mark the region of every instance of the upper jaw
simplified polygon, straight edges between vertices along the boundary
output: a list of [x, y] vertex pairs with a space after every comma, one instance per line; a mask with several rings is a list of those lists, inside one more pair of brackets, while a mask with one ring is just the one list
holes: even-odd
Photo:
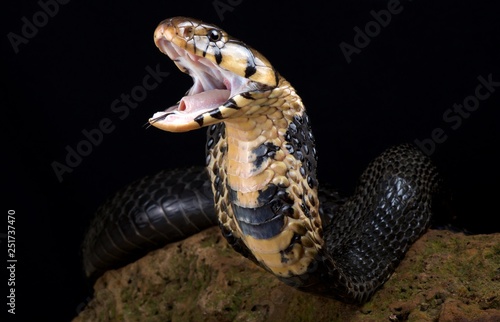
[[199, 128], [194, 119], [201, 114], [216, 108], [222, 105], [232, 97], [238, 94], [256, 89], [257, 87], [252, 81], [248, 79], [235, 74], [222, 68], [215, 63], [206, 58], [198, 56], [180, 47], [176, 42], [179, 42], [179, 38], [163, 34], [160, 38], [155, 32], [155, 42], [161, 51], [167, 55], [183, 72], [187, 73], [193, 78], [194, 84], [188, 91], [178, 104], [170, 107], [163, 112], [155, 113], [150, 121], [152, 125], [168, 131], [184, 131]]
[[253, 90], [257, 88], [256, 84], [250, 80], [222, 68], [210, 60], [206, 58], [198, 56], [182, 48], [173, 42], [164, 38], [162, 39], [157, 39], [156, 43], [162, 52], [169, 56], [183, 72], [187, 73], [193, 78], [194, 84], [192, 88], [188, 91], [187, 95], [190, 95], [205, 91], [216, 89], [226, 89], [230, 91], [230, 98], [243, 92]]
[[193, 54], [188, 51], [181, 48], [171, 42], [165, 41], [160, 41], [159, 43], [163, 52], [167, 54], [170, 58], [184, 72], [188, 74], [192, 77], [194, 82], [193, 87], [189, 90], [188, 95], [195, 94], [202, 91], [206, 91], [214, 89], [229, 89], [230, 81], [229, 81], [231, 74], [225, 77], [218, 66], [207, 59]]

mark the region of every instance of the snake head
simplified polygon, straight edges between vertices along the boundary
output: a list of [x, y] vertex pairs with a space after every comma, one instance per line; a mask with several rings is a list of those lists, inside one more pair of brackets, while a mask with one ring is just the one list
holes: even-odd
[[176, 132], [183, 132], [220, 122], [234, 115], [240, 110], [236, 97], [248, 97], [256, 93], [270, 90], [276, 87], [278, 83], [278, 75], [268, 60], [258, 52], [242, 42], [228, 35], [225, 31], [214, 25], [204, 23], [195, 19], [183, 17], [175, 17], [163, 21], [159, 24], [154, 33], [154, 39], [156, 46], [174, 62], [180, 70], [188, 74], [193, 78], [194, 84], [177, 104], [161, 112], [155, 113], [149, 121], [151, 125], [167, 131]]

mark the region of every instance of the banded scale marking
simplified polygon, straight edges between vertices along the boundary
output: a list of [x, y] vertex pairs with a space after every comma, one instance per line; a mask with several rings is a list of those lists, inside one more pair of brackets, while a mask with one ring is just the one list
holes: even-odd
[[263, 96], [261, 92], [246, 92], [235, 96], [227, 100], [224, 104], [209, 111], [202, 113], [193, 119], [198, 123], [199, 127], [210, 125], [217, 123], [221, 120], [225, 119], [229, 117], [233, 117], [238, 116], [235, 112], [242, 108], [254, 102]]
[[[266, 189], [259, 191], [257, 199], [257, 206], [251, 208], [239, 206], [236, 202], [232, 204], [232, 209], [239, 226], [243, 234], [259, 239], [268, 239], [277, 235], [282, 231], [285, 221], [285, 216], [289, 215], [293, 213], [293, 200], [290, 200], [284, 188], [279, 188], [271, 183]], [[231, 190], [231, 195], [232, 200], [238, 200], [237, 191]]]
[[[208, 169], [212, 176], [217, 211], [222, 228], [233, 238], [239, 239], [244, 246], [241, 252], [245, 254], [252, 253], [257, 263], [280, 277], [286, 277], [304, 274], [322, 246], [321, 229], [321, 222], [318, 209], [319, 203], [310, 190], [312, 185], [315, 189], [316, 181], [309, 179], [315, 174], [316, 158], [313, 137], [305, 134], [309, 124], [302, 103], [288, 83], [283, 80], [277, 90], [268, 92], [265, 97], [253, 95], [234, 100], [245, 103], [240, 108], [241, 117], [226, 119], [223, 125], [208, 128], [207, 151]], [[282, 109], [272, 111], [262, 105], [263, 99], [271, 100], [282, 100]]]

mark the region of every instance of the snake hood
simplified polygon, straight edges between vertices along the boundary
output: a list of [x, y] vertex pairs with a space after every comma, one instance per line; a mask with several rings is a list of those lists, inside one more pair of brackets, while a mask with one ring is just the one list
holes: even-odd
[[173, 132], [180, 132], [192, 130], [218, 122], [231, 116], [238, 110], [233, 107], [235, 103], [232, 99], [237, 95], [268, 90], [278, 86], [278, 75], [267, 59], [254, 49], [230, 36], [224, 31], [215, 25], [207, 24], [195, 19], [182, 17], [175, 17], [163, 21], [159, 24], [154, 33], [154, 39], [156, 46], [174, 62], [180, 70], [188, 74], [193, 78], [194, 84], [186, 94], [178, 103], [162, 112], [155, 113], [149, 123], [161, 129]]

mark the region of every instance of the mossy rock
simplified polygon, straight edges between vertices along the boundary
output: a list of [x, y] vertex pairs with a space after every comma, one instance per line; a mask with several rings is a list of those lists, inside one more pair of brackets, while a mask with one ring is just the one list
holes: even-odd
[[74, 321], [217, 321], [367, 321], [500, 321], [500, 234], [482, 235], [467, 235], [439, 230], [431, 230], [415, 243], [390, 279], [374, 296], [368, 303], [360, 306], [350, 305], [300, 292], [284, 284], [231, 249], [221, 236], [218, 228], [211, 228], [180, 242], [174, 243], [151, 253], [136, 262], [117, 270], [107, 272], [96, 282], [94, 298]]

